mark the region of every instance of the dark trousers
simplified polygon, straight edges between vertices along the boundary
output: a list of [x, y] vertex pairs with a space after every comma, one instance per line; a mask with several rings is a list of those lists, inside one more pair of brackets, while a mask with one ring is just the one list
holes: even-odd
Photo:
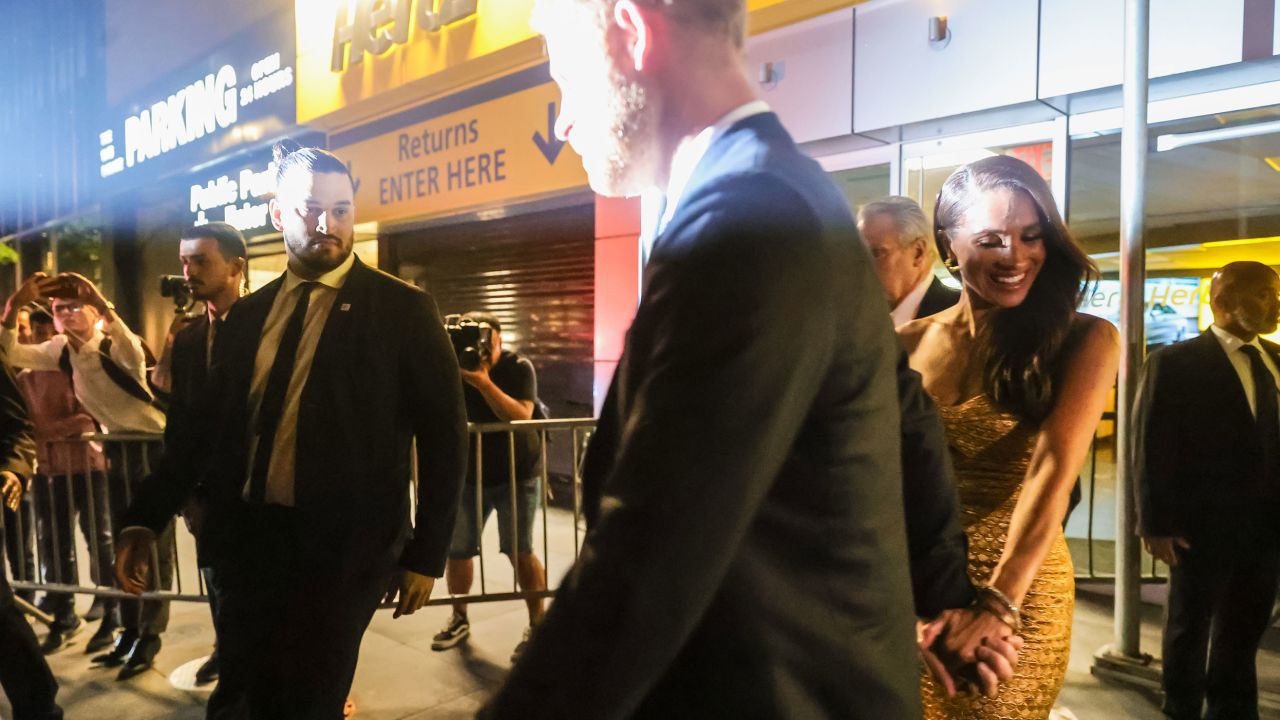
[[[35, 534], [30, 512], [29, 497], [24, 494], [23, 503], [16, 512], [3, 507], [4, 543], [10, 570], [15, 581], [36, 582], [34, 545]], [[28, 602], [33, 600], [35, 592], [31, 590], [18, 590], [15, 594]]]
[[[75, 585], [79, 583], [76, 549], [73, 528], [77, 521], [91, 554], [90, 579], [100, 586], [114, 587], [114, 550], [105, 476], [98, 471], [87, 476], [82, 474], [49, 477], [38, 475], [33, 481], [33, 491], [38, 515], [41, 519], [39, 538], [46, 582]], [[61, 593], [50, 593], [45, 608], [65, 628], [74, 625], [74, 595]], [[116, 600], [108, 599], [103, 602], [105, 612], [115, 612]]]
[[1190, 538], [1191, 549], [1181, 553], [1179, 565], [1171, 569], [1169, 595], [1163, 642], [1163, 663], [1164, 713], [1175, 720], [1200, 720], [1203, 701], [1209, 704], [1205, 716], [1208, 720], [1254, 720], [1258, 719], [1256, 657], [1260, 641], [1268, 625], [1280, 577], [1280, 546], [1273, 527], [1259, 520], [1243, 520], [1212, 533], [1198, 533]]
[[[162, 447], [158, 442], [142, 443], [107, 443], [105, 450], [109, 462], [108, 478], [109, 500], [114, 531], [121, 531], [120, 522], [131, 501], [133, 492], [161, 457]], [[169, 617], [169, 603], [165, 601], [121, 600], [120, 605], [121, 623], [126, 631], [134, 631], [141, 635], [159, 635], [167, 629]], [[153, 569], [158, 580], [158, 589], [167, 590], [172, 587], [174, 572], [174, 525], [172, 520], [157, 538], [157, 564]]]
[[244, 550], [214, 561], [221, 595], [217, 616], [220, 680], [207, 706], [208, 719], [244, 718], [282, 720], [340, 720], [354, 675], [363, 634], [389, 585], [393, 563], [377, 560], [336, 569], [330, 559], [311, 557], [302, 544], [303, 531], [291, 509], [268, 507], [248, 510], [238, 545]]
[[0, 683], [13, 709], [15, 720], [60, 720], [64, 715], [55, 701], [58, 686], [40, 650], [33, 630], [14, 602], [13, 591], [3, 571], [0, 571]]
[[217, 638], [218, 618], [222, 594], [219, 575], [213, 567], [201, 567], [199, 570], [204, 581], [211, 616], [215, 633], [215, 651], [217, 647]]

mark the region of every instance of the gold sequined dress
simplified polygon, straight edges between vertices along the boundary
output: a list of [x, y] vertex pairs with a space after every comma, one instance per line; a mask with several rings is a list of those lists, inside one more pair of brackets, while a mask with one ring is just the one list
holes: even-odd
[[[969, 539], [969, 575], [975, 583], [986, 583], [1003, 553], [1012, 512], [1020, 492], [1037, 435], [1014, 416], [998, 410], [984, 394], [954, 406], [939, 406], [956, 473], [963, 523]], [[1059, 533], [1021, 605], [1024, 644], [1014, 679], [1001, 685], [996, 699], [961, 694], [948, 700], [926, 672], [921, 681], [926, 720], [1046, 720], [1064, 681], [1069, 656], [1071, 623], [1074, 600], [1074, 570], [1064, 536]]]

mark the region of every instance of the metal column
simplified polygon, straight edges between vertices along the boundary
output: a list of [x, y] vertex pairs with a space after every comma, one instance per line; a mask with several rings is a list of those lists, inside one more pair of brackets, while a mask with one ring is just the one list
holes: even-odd
[[1126, 0], [1123, 105], [1124, 115], [1121, 148], [1121, 326], [1122, 340], [1117, 397], [1116, 452], [1116, 555], [1114, 645], [1103, 649], [1095, 659], [1093, 673], [1150, 686], [1159, 682], [1158, 675], [1150, 665], [1150, 658], [1142, 655], [1140, 647], [1141, 598], [1140, 593], [1140, 542], [1136, 534], [1136, 511], [1133, 488], [1130, 428], [1134, 401], [1144, 357], [1145, 263], [1144, 211], [1148, 141], [1147, 121], [1150, 0]]
[[1130, 428], [1134, 399], [1145, 354], [1144, 324], [1145, 306], [1145, 202], [1148, 135], [1147, 121], [1150, 0], [1126, 0], [1124, 99], [1124, 120], [1121, 149], [1121, 308], [1123, 344], [1121, 352], [1117, 404], [1116, 482], [1117, 510], [1115, 639], [1117, 652], [1134, 659], [1140, 655], [1140, 545], [1135, 533], [1136, 515], [1133, 488]]

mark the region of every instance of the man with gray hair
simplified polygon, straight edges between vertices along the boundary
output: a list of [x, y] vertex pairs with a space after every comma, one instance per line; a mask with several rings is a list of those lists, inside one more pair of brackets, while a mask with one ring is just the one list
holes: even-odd
[[876, 271], [890, 304], [893, 324], [899, 326], [919, 317], [929, 316], [955, 305], [961, 293], [945, 285], [931, 272], [938, 258], [928, 221], [920, 207], [913, 199], [901, 196], [889, 196], [872, 200], [859, 210], [857, 222], [861, 237], [871, 253]]

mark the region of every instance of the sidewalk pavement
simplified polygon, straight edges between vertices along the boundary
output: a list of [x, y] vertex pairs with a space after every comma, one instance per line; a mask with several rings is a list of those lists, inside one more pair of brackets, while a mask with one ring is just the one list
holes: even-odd
[[[379, 611], [365, 637], [352, 694], [358, 718], [370, 720], [458, 720], [470, 718], [499, 683], [509, 666], [511, 653], [528, 623], [524, 602], [474, 603], [469, 612], [473, 631], [468, 642], [442, 653], [430, 650], [431, 638], [448, 620], [448, 606], [426, 608], [415, 615], [393, 620], [390, 611]], [[48, 659], [62, 686], [59, 698], [70, 720], [199, 720], [209, 689], [181, 690], [210, 649], [214, 638], [204, 604], [174, 603], [169, 630], [153, 670], [126, 682], [116, 682], [113, 671], [92, 668], [82, 650], [91, 628], [78, 635], [71, 644]], [[1092, 655], [1112, 637], [1111, 602], [1105, 586], [1089, 586], [1078, 591], [1068, 678], [1059, 700], [1061, 720], [1161, 720], [1157, 698], [1151, 693], [1108, 683], [1090, 675]], [[572, 516], [554, 509], [548, 515], [551, 554], [550, 577], [558, 579], [566, 571], [573, 552]], [[510, 566], [497, 552], [496, 523], [491, 523], [485, 539], [487, 590], [506, 593], [513, 587]], [[1144, 652], [1159, 654], [1161, 588], [1148, 587], [1143, 597], [1152, 602], [1144, 607], [1142, 642]], [[1260, 656], [1262, 686], [1280, 690], [1280, 636], [1273, 629]], [[0, 698], [0, 718], [10, 717], [9, 705]], [[89, 597], [80, 597], [80, 610], [87, 610]]]

